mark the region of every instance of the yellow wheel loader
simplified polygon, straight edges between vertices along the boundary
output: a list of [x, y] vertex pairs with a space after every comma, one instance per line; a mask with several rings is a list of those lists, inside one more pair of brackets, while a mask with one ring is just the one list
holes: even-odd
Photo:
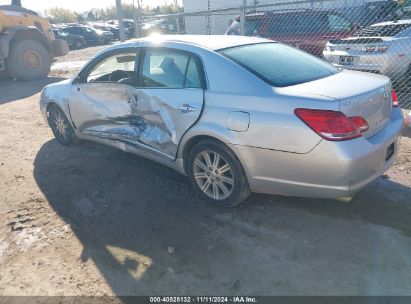
[[67, 54], [69, 49], [65, 41], [55, 39], [51, 25], [47, 19], [41, 17], [36, 13], [17, 5], [2, 5], [0, 8], [0, 78], [13, 78], [21, 80], [31, 80], [45, 78], [49, 72], [53, 58]]

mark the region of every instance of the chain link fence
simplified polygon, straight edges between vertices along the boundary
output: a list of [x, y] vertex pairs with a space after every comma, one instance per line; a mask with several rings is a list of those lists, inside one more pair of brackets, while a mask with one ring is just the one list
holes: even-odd
[[299, 48], [343, 69], [349, 69], [385, 75], [391, 78], [398, 95], [401, 107], [411, 109], [411, 19], [408, 15], [409, 9], [404, 1], [397, 1], [319, 0], [279, 0], [267, 2], [259, 1], [231, 0], [237, 6], [229, 6], [230, 0], [218, 0], [199, 1], [191, 0], [184, 4], [185, 12], [181, 14], [137, 16], [137, 26], [140, 36], [149, 35], [154, 33], [171, 34], [234, 35], [256, 36], [275, 40]]

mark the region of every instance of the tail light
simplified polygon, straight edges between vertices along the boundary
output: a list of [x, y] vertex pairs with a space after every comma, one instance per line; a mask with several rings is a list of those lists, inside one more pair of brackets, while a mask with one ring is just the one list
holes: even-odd
[[397, 107], [399, 106], [398, 97], [396, 92], [393, 88], [392, 90], [392, 103], [393, 107]]
[[387, 45], [380, 45], [382, 46], [378, 46], [378, 51], [381, 52], [386, 52], [389, 48], [389, 46]]
[[366, 48], [365, 46], [365, 51], [368, 52], [373, 52], [377, 49], [376, 48], [375, 46], [367, 46]]
[[351, 117], [349, 118], [351, 121], [360, 132], [361, 133], [368, 131], [369, 127], [367, 122], [364, 118], [359, 116], [354, 116], [356, 117]]
[[359, 116], [353, 117], [347, 117], [344, 113], [337, 111], [325, 110], [303, 109], [299, 108], [294, 111], [295, 115], [301, 119], [304, 123], [324, 139], [334, 141], [342, 141], [357, 138], [362, 136], [361, 133], [367, 131], [369, 127], [365, 119]]

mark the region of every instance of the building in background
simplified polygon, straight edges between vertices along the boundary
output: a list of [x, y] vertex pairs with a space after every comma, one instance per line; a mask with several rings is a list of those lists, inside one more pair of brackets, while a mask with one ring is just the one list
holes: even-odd
[[[195, 16], [186, 16], [185, 20], [186, 34], [224, 34], [228, 27], [236, 16], [240, 15], [240, 8], [243, 4], [244, 0], [187, 0], [183, 0], [184, 12], [187, 13], [212, 11], [212, 13], [207, 15], [206, 13]], [[299, 0], [297, 5], [294, 0], [245, 0], [247, 6], [256, 3], [263, 5], [272, 4], [272, 6], [259, 9], [260, 10], [292, 10], [303, 9], [326, 10], [334, 10], [339, 11], [348, 17], [353, 21], [361, 25], [372, 23], [374, 17], [370, 18], [371, 15], [376, 15], [375, 11], [380, 9], [388, 2], [385, 0], [326, 0], [322, 1], [318, 0], [308, 0], [304, 2]], [[226, 10], [217, 12], [214, 10]]]

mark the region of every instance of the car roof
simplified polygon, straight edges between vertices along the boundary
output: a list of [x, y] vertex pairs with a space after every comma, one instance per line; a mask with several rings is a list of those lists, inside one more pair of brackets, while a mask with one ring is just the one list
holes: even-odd
[[403, 19], [405, 20], [391, 21], [382, 22], [371, 25], [372, 27], [375, 26], [380, 26], [397, 25], [404, 25], [411, 24], [411, 19]]
[[243, 45], [260, 43], [269, 42], [274, 42], [271, 40], [261, 38], [244, 36], [228, 35], [154, 35], [146, 37], [132, 40], [132, 41], [123, 43], [120, 45], [127, 47], [133, 47], [136, 43], [141, 42], [151, 42], [160, 44], [163, 43], [179, 43], [191, 45], [200, 47], [215, 51], [217, 50]]

